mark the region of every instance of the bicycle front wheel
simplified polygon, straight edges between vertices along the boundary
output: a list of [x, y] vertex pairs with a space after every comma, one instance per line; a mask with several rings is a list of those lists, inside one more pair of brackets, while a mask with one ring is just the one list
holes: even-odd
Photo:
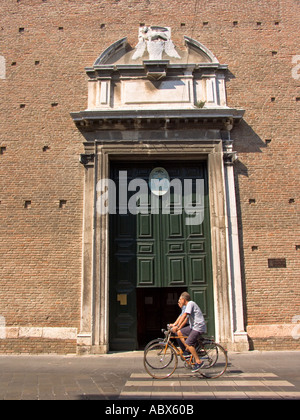
[[156, 379], [163, 379], [167, 378], [173, 374], [177, 366], [178, 362], [176, 353], [172, 347], [167, 344], [163, 342], [152, 343], [145, 351], [144, 356], [144, 365], [145, 369], [149, 375]]

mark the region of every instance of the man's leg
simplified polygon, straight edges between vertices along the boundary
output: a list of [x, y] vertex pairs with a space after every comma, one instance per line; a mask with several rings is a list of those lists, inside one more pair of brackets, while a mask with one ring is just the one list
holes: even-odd
[[201, 364], [201, 361], [197, 353], [195, 348], [197, 341], [198, 338], [201, 334], [198, 332], [192, 329], [186, 341], [186, 347], [189, 352], [190, 350], [190, 352], [194, 358], [197, 364]]
[[182, 328], [183, 329], [177, 331], [178, 340], [177, 338], [176, 340], [178, 344], [182, 350], [183, 351], [185, 351], [186, 347], [185, 338], [183, 337], [188, 337], [191, 331], [192, 331], [190, 327], [189, 326]]
[[189, 352], [190, 350], [190, 352], [194, 358], [197, 364], [200, 364], [201, 362], [196, 351], [196, 350], [194, 346], [189, 346], [187, 345], [186, 347]]

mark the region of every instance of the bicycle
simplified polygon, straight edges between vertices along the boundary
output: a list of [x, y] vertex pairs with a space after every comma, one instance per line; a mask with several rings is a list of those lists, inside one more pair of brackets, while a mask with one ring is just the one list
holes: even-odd
[[[178, 356], [184, 363], [184, 367], [191, 370], [196, 362], [192, 356], [188, 358], [184, 357], [181, 349], [176, 347], [176, 346], [171, 340], [179, 337], [172, 335], [172, 329], [168, 326], [168, 330], [162, 330], [165, 336], [164, 338], [158, 338], [148, 343], [144, 350], [144, 366], [147, 373], [155, 379], [164, 379], [170, 377], [175, 371], [178, 365]], [[220, 377], [226, 371], [228, 363], [227, 352], [220, 344], [216, 343], [212, 337], [208, 337], [200, 336], [196, 345], [195, 348], [199, 357], [203, 364], [199, 372], [204, 378], [213, 379]]]

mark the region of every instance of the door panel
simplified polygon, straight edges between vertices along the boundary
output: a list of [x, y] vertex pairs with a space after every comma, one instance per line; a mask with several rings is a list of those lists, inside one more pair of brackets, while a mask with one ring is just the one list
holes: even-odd
[[152, 286], [156, 286], [154, 272], [155, 274], [154, 267], [155, 258], [154, 256], [152, 257], [137, 257], [138, 269], [137, 275], [138, 281], [138, 286], [143, 286], [147, 287]]
[[184, 286], [186, 282], [185, 276], [184, 263], [184, 256], [176, 256], [178, 257], [171, 256], [173, 257], [168, 256], [166, 260], [167, 266], [168, 264], [167, 270], [168, 286]]
[[190, 256], [189, 254], [188, 259], [189, 267], [189, 275], [190, 283], [193, 285], [199, 284], [203, 284], [206, 282], [205, 269], [205, 257], [203, 256]]
[[159, 242], [157, 238], [159, 230], [159, 226], [157, 226], [158, 219], [157, 215], [151, 214], [150, 207], [149, 208], [148, 214], [136, 214], [137, 232], [136, 239], [137, 251], [137, 272], [136, 287], [150, 287], [148, 286], [156, 287], [161, 285], [160, 277], [160, 271], [157, 256], [159, 253]]
[[[136, 233], [137, 229], [136, 222], [136, 217], [130, 213], [124, 214], [119, 214], [119, 208], [117, 205], [117, 214], [113, 214], [109, 216], [110, 232], [110, 255], [109, 274], [110, 278], [109, 287], [109, 311], [110, 319], [109, 323], [110, 343], [110, 349], [117, 350], [133, 350], [137, 348], [136, 331], [136, 279], [137, 275], [136, 262]], [[119, 170], [124, 170], [124, 168], [112, 168], [111, 173], [111, 179], [115, 179], [116, 184], [118, 184]], [[117, 195], [117, 203], [119, 203], [118, 194]]]

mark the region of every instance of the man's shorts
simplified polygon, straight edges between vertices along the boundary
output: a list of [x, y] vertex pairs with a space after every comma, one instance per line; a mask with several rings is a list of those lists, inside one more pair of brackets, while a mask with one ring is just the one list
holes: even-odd
[[188, 326], [181, 329], [181, 332], [183, 336], [187, 336], [188, 337], [185, 342], [186, 344], [186, 345], [194, 347], [196, 345], [198, 337], [202, 334], [201, 333], [197, 331], [193, 330]]

